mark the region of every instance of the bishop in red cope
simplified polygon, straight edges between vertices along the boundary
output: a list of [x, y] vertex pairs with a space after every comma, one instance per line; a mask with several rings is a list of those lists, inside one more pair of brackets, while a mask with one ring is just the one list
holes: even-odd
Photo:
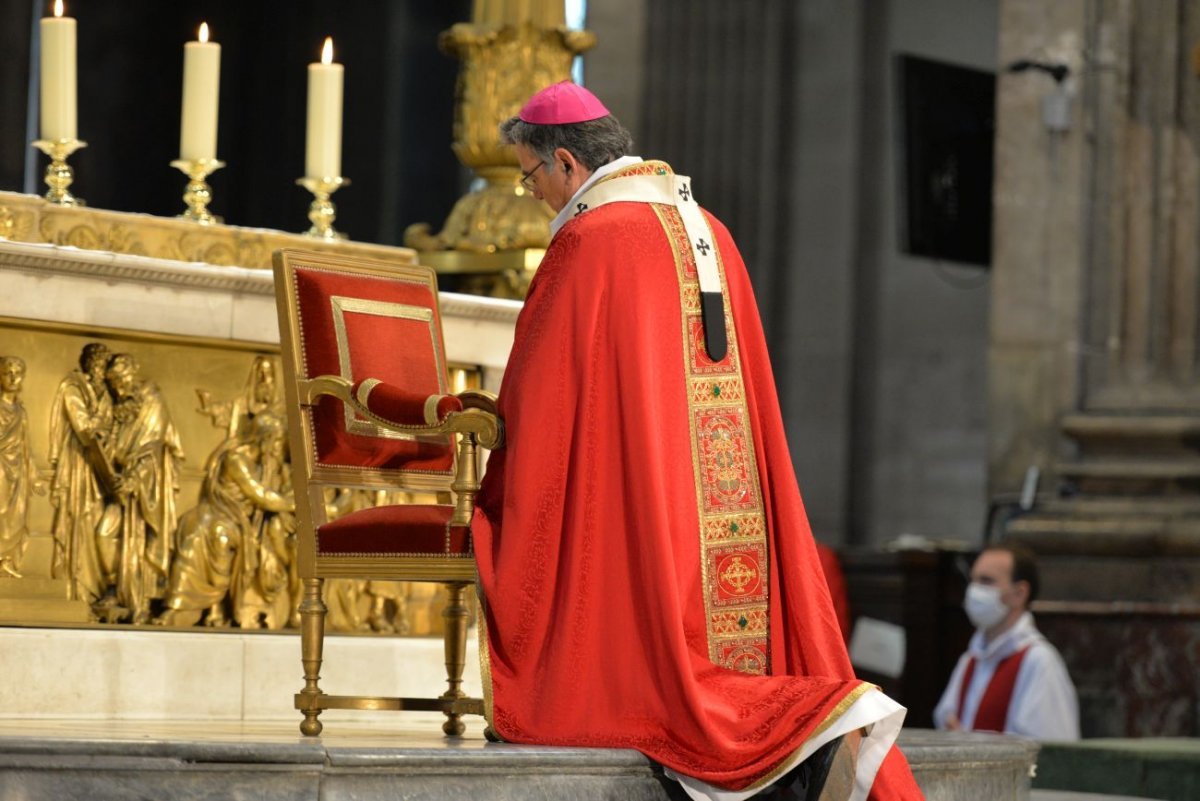
[[852, 672], [794, 476], [759, 316], [746, 269], [727, 229], [699, 205], [690, 180], [663, 163], [630, 156], [631, 138], [595, 95], [567, 81], [539, 92], [500, 130], [503, 140], [514, 145], [526, 189], [556, 210], [551, 243], [529, 290], [499, 398], [508, 444], [491, 455], [473, 526], [482, 593], [485, 700], [491, 732], [516, 743], [637, 749], [663, 765], [693, 798], [733, 801], [764, 793], [781, 799], [923, 799], [895, 742], [905, 710]]

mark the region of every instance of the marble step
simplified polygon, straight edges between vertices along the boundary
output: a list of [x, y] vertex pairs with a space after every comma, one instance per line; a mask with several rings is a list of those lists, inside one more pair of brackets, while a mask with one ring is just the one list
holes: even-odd
[[[487, 747], [482, 738], [482, 718], [467, 717], [469, 739], [450, 748], [440, 736], [440, 717], [409, 713], [332, 710], [321, 716], [327, 726], [319, 740], [301, 739], [291, 695], [301, 687], [300, 642], [295, 633], [171, 630], [93, 625], [75, 629], [0, 628], [0, 650], [9, 676], [0, 686], [0, 798], [181, 798], [319, 798], [326, 800], [392, 798], [560, 798], [665, 799], [676, 796], [650, 762], [635, 752]], [[1037, 744], [995, 735], [904, 730], [900, 741], [929, 801], [1027, 801]], [[334, 635], [326, 637], [322, 685], [328, 692], [436, 696], [445, 686], [441, 639]], [[481, 691], [475, 631], [470, 632], [464, 690], [476, 697]], [[531, 780], [541, 794], [527, 792]]]
[[[679, 787], [641, 754], [628, 750], [559, 748], [486, 743], [474, 725], [462, 740], [453, 744], [434, 736], [436, 720], [419, 733], [408, 718], [407, 728], [343, 726], [337, 736], [305, 739], [280, 724], [234, 727], [202, 723], [140, 724], [131, 720], [96, 724], [45, 721], [24, 726], [14, 720], [0, 723], [0, 798], [53, 798], [65, 801], [123, 801], [128, 798], [173, 798], [187, 801], [249, 797], [266, 801], [370, 801], [399, 798], [415, 801], [470, 798], [474, 801], [511, 801], [533, 799], [610, 799], [614, 801], [669, 801], [683, 797]], [[902, 734], [902, 745], [928, 801], [1027, 801], [1035, 744], [1001, 736], [950, 734], [916, 730]]]
[[1046, 790], [1032, 790], [1031, 801], [1163, 801], [1159, 799], [1151, 799], [1128, 796], [1107, 795], [1068, 791]]

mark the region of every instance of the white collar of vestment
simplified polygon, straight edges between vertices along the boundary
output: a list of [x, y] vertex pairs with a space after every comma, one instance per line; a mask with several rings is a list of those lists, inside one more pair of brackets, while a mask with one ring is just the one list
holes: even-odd
[[1041, 637], [1036, 627], [1031, 613], [1026, 611], [1009, 630], [1002, 633], [989, 643], [985, 643], [983, 631], [976, 631], [972, 637], [968, 649], [969, 654], [978, 661], [998, 661], [1030, 645]]
[[576, 205], [579, 200], [586, 191], [599, 180], [623, 168], [642, 162], [643, 158], [636, 156], [624, 156], [597, 168], [581, 186], [550, 224], [552, 239], [566, 222], [574, 217]]
[[567, 221], [612, 202], [638, 202], [674, 206], [680, 214], [695, 261], [700, 291], [719, 298], [722, 293], [715, 242], [691, 187], [691, 178], [665, 170], [652, 174], [636, 174], [622, 177], [618, 180], [600, 181], [605, 177], [625, 167], [642, 162], [638, 157], [625, 157], [600, 168], [586, 181], [559, 213], [552, 224], [552, 233], [556, 234]]

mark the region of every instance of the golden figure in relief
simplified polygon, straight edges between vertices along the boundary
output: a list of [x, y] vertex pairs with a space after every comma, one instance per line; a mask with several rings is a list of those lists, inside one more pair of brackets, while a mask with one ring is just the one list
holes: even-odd
[[19, 397], [26, 370], [25, 362], [17, 356], [2, 356], [0, 360], [0, 578], [9, 577], [21, 578], [20, 565], [27, 543], [27, 512], [30, 492], [45, 495], [45, 485], [37, 477], [31, 454], [27, 413]]
[[234, 436], [260, 413], [269, 412], [283, 419], [282, 400], [277, 373], [278, 367], [276, 359], [265, 355], [255, 357], [242, 395], [231, 401], [214, 402], [209, 391], [202, 389], [195, 390], [200, 403], [200, 412], [209, 416], [216, 427], [224, 429], [229, 436]]
[[79, 358], [79, 368], [70, 372], [59, 385], [51, 407], [49, 457], [52, 472], [51, 501], [54, 508], [52, 528], [54, 540], [52, 577], [68, 580], [69, 598], [93, 604], [100, 598], [104, 586], [95, 542], [95, 529], [104, 510], [104, 493], [97, 467], [103, 470], [105, 459], [101, 445], [112, 427], [112, 405], [105, 381], [105, 373], [110, 351], [105, 344], [94, 342], [84, 346]]
[[[235, 436], [227, 438], [208, 458], [198, 506], [183, 515], [179, 529], [179, 547], [172, 569], [165, 611], [155, 622], [165, 625], [194, 625], [204, 616], [205, 625], [217, 627], [230, 626], [236, 615], [235, 600], [243, 594], [242, 585], [255, 580], [262, 563], [255, 537], [256, 519], [266, 514], [278, 516], [293, 512], [294, 498], [271, 490], [263, 481], [264, 454], [282, 454], [286, 441], [286, 429], [281, 419], [272, 414], [258, 414]], [[276, 537], [286, 530], [283, 524], [266, 526]]]
[[151, 601], [165, 595], [174, 548], [179, 468], [184, 456], [179, 436], [159, 389], [151, 382], [140, 378], [138, 361], [128, 354], [116, 354], [109, 360], [105, 376], [113, 401], [113, 427], [105, 451], [111, 462], [116, 481], [95, 531], [95, 537], [105, 594], [97, 604], [97, 613], [105, 620], [131, 619], [134, 624], [149, 622]]
[[277, 629], [298, 625], [298, 609], [300, 585], [296, 561], [296, 525], [287, 444], [286, 424], [280, 416], [267, 412], [258, 412], [253, 419], [256, 427], [272, 431], [271, 436], [262, 442], [260, 475], [263, 487], [272, 494], [290, 500], [285, 508], [274, 508], [260, 504], [251, 515], [249, 540], [246, 547], [245, 580], [235, 585], [233, 600], [237, 623], [242, 628], [258, 628]]
[[[275, 509], [260, 504], [250, 512], [247, 529], [242, 534], [241, 577], [230, 584], [231, 619], [240, 627], [277, 629], [297, 625], [300, 586], [295, 557], [296, 539], [295, 519], [291, 509]], [[285, 431], [277, 359], [265, 355], [254, 357], [243, 394], [231, 401], [214, 402], [209, 391], [197, 389], [201, 413], [209, 415], [215, 426], [225, 430], [230, 440], [237, 440], [268, 418]], [[290, 463], [288, 458], [286, 435], [263, 443], [255, 463], [255, 479], [265, 491], [279, 497], [291, 497]]]

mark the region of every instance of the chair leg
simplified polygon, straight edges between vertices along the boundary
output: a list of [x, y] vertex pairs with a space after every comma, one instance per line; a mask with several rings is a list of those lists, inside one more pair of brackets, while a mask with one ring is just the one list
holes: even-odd
[[317, 717], [321, 712], [320, 699], [322, 692], [319, 687], [320, 669], [322, 663], [324, 624], [327, 609], [322, 598], [323, 578], [304, 578], [303, 583], [303, 596], [299, 606], [302, 652], [305, 686], [297, 696], [297, 707], [303, 712], [304, 718], [300, 725], [301, 732], [307, 736], [318, 736], [324, 727]]
[[[461, 583], [446, 584], [449, 596], [447, 604], [442, 614], [445, 621], [445, 661], [447, 673], [448, 690], [439, 697], [443, 700], [455, 700], [467, 697], [461, 688], [465, 663], [467, 610], [464, 600], [465, 589], [468, 585]], [[465, 730], [465, 725], [461, 719], [461, 714], [445, 711], [447, 720], [443, 725], [443, 731], [448, 736], [461, 736]]]

